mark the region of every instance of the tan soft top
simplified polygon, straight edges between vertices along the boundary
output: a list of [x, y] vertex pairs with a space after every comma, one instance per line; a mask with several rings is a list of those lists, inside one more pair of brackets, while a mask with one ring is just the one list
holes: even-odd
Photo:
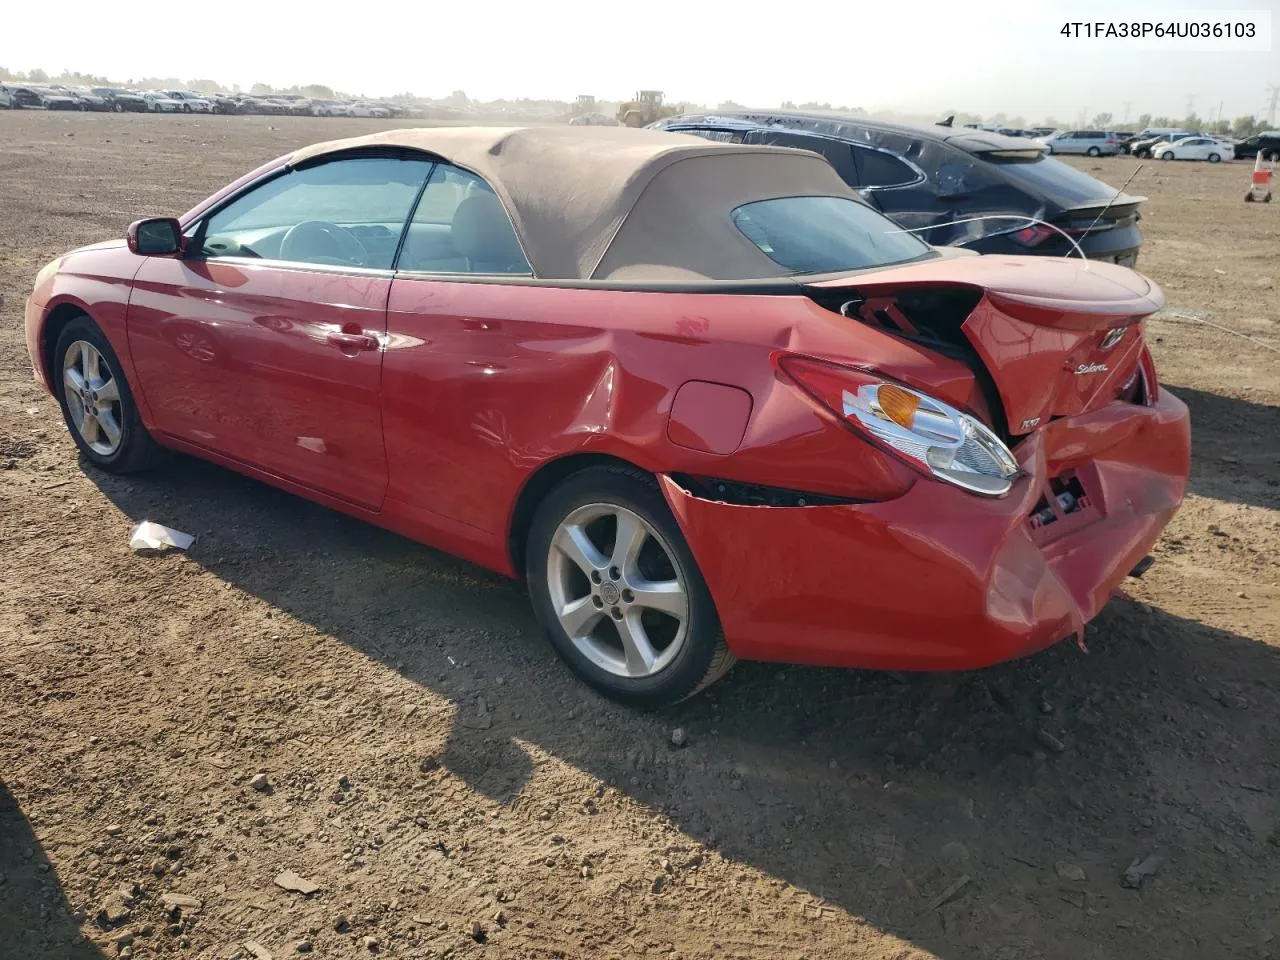
[[574, 280], [597, 279], [664, 281], [756, 279], [783, 276], [786, 271], [766, 256], [733, 225], [730, 214], [734, 207], [761, 199], [792, 196], [858, 197], [819, 155], [789, 148], [711, 142], [694, 136], [644, 129], [567, 126], [563, 127], [446, 127], [394, 130], [313, 145], [295, 152], [291, 164], [332, 153], [374, 147], [398, 147], [426, 152], [481, 176], [492, 186], [506, 208], [537, 278]]

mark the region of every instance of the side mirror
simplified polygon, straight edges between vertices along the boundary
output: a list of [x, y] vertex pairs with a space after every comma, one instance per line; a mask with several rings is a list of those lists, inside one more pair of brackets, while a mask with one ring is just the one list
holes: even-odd
[[176, 218], [150, 218], [136, 221], [128, 226], [127, 239], [129, 250], [137, 255], [148, 256], [172, 256], [181, 252], [183, 241], [180, 223]]

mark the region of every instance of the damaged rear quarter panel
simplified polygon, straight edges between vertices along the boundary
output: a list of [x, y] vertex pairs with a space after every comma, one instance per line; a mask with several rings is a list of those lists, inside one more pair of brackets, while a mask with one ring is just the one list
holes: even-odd
[[[464, 524], [503, 544], [519, 492], [540, 467], [565, 456], [587, 453], [615, 456], [653, 473], [677, 472], [848, 497], [887, 499], [902, 495], [916, 474], [853, 435], [777, 374], [771, 358], [779, 349], [879, 365], [900, 364], [923, 375], [928, 365], [920, 350], [821, 309], [804, 296], [645, 292], [466, 282], [401, 277], [392, 284], [383, 368], [384, 426], [390, 474], [388, 505], [430, 527], [433, 517]], [[693, 379], [728, 385], [750, 394], [751, 411], [740, 445], [728, 456], [678, 445], [667, 436], [669, 416], [676, 390]]]

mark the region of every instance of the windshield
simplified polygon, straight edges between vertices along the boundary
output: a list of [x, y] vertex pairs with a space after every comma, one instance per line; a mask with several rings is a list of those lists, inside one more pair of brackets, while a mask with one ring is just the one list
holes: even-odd
[[802, 196], [755, 201], [735, 208], [730, 215], [736, 227], [769, 258], [792, 273], [801, 274], [831, 273], [899, 263], [920, 258], [929, 253], [929, 246], [867, 206], [845, 197]]

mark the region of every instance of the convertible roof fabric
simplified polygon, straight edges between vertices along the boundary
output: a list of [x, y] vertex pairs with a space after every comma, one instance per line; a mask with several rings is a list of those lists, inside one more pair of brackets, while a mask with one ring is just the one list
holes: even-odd
[[820, 155], [792, 148], [711, 142], [691, 135], [623, 127], [445, 127], [395, 130], [308, 146], [291, 155], [291, 165], [329, 154], [371, 148], [401, 148], [428, 153], [483, 177], [502, 200], [536, 276], [543, 279], [672, 281], [757, 279], [783, 276], [787, 272], [741, 233], [732, 222], [731, 210], [745, 203], [777, 197], [828, 196], [860, 200]]

